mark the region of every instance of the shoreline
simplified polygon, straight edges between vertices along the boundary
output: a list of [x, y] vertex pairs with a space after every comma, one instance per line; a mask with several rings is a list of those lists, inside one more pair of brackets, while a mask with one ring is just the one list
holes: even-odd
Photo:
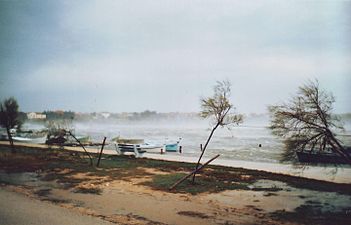
[[[306, 178], [319, 180], [332, 182], [337, 183], [342, 183], [351, 184], [351, 167], [338, 167], [336, 174], [332, 174], [336, 167], [328, 166], [323, 167], [321, 166], [307, 166], [304, 168], [299, 168], [289, 164], [285, 164], [262, 162], [251, 162], [247, 161], [235, 160], [221, 159], [219, 158], [212, 162], [211, 165], [223, 166], [227, 167], [248, 169], [269, 172]], [[172, 161], [177, 162], [196, 163], [198, 158], [194, 157], [179, 157], [179, 155], [161, 155], [146, 153], [145, 156], [152, 159]], [[209, 160], [211, 158], [203, 157], [202, 162]]]
[[[327, 166], [312, 166], [298, 167], [291, 164], [286, 164], [262, 162], [253, 162], [237, 160], [220, 159], [220, 158], [212, 162], [211, 165], [222, 166], [234, 168], [239, 168], [262, 171], [280, 174], [306, 178], [337, 183], [344, 184], [351, 184], [351, 167], [343, 166], [334, 167], [329, 165]], [[168, 161], [173, 162], [196, 163], [198, 158], [189, 156], [184, 156], [180, 154], [167, 153], [163, 154], [151, 153], [144, 153], [143, 157], [151, 159]], [[43, 144], [24, 143], [20, 142], [15, 142], [15, 146], [31, 147], [36, 148], [45, 149], [49, 148], [56, 149], [60, 148], [57, 146], [50, 146]], [[81, 147], [69, 147], [65, 146], [63, 150], [85, 152]], [[108, 155], [117, 155], [116, 151], [109, 149], [104, 149], [103, 154]], [[86, 150], [90, 153], [97, 153], [101, 150], [97, 148], [86, 147]], [[9, 146], [8, 141], [0, 141], [0, 145]], [[203, 157], [202, 162], [204, 162], [210, 159], [209, 157]]]

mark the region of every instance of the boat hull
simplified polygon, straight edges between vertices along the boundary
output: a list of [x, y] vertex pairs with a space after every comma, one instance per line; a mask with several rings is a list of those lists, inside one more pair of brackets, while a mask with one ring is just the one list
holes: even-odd
[[179, 147], [177, 143], [175, 144], [166, 144], [165, 147], [166, 152], [177, 152], [179, 148]]
[[297, 152], [297, 156], [299, 161], [301, 162], [308, 163], [316, 163], [343, 164], [348, 164], [347, 160], [345, 158], [333, 153], [315, 153], [301, 152]]

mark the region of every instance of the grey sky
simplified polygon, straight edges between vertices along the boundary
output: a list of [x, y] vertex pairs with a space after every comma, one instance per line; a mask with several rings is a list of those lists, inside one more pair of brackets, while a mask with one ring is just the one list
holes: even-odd
[[335, 112], [351, 112], [351, 41], [351, 2], [339, 1], [38, 1], [0, 1], [0, 98], [16, 96], [23, 111], [41, 111], [49, 109], [61, 109], [79, 111], [109, 111], [113, 112], [155, 110], [163, 112], [176, 111], [199, 111], [199, 97], [210, 95], [216, 80], [229, 79], [232, 83], [232, 101], [240, 112], [265, 112], [267, 105], [283, 101], [295, 93], [298, 87], [309, 79], [319, 78], [321, 86], [336, 95]]

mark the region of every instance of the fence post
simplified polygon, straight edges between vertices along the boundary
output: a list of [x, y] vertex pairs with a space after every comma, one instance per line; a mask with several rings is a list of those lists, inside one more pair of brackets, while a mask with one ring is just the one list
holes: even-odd
[[104, 137], [101, 149], [98, 160], [97, 165], [98, 168], [100, 163], [100, 162], [104, 147], [105, 143], [106, 137]]

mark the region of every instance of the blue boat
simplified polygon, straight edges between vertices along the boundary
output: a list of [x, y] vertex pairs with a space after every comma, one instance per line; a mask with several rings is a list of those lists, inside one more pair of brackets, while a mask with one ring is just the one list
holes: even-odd
[[165, 150], [169, 152], [177, 152], [179, 149], [179, 143], [174, 143], [176, 144], [166, 144], [165, 146]]
[[180, 142], [182, 139], [183, 138], [178, 138], [180, 139], [176, 142], [170, 143], [166, 143], [164, 144], [164, 148], [166, 152], [180, 152], [180, 147], [181, 149]]

